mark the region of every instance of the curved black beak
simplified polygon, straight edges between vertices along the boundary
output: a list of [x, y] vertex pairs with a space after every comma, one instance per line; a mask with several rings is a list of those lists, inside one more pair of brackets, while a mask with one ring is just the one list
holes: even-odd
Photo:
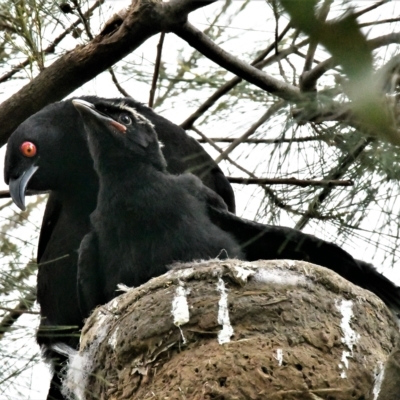
[[25, 194], [28, 183], [31, 178], [39, 167], [32, 164], [21, 176], [16, 179], [10, 178], [9, 183], [9, 189], [11, 197], [15, 204], [23, 211], [25, 210]]

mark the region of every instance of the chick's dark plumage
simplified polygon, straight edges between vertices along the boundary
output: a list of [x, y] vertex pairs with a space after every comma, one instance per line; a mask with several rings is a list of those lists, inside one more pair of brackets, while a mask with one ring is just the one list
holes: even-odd
[[218, 195], [203, 185], [200, 179], [191, 174], [171, 175], [166, 170], [166, 162], [160, 150], [157, 135], [150, 121], [124, 104], [91, 104], [77, 100], [73, 102], [82, 115], [88, 135], [89, 148], [100, 183], [97, 207], [91, 217], [92, 232], [82, 241], [78, 271], [78, 284], [83, 314], [88, 314], [96, 306], [110, 300], [116, 296], [117, 284], [122, 283], [129, 286], [137, 286], [165, 272], [168, 265], [176, 261], [188, 261], [221, 257], [243, 257], [240, 247], [230, 235], [211, 222], [207, 208], [209, 198], [222, 209], [226, 209], [226, 205]]
[[[229, 239], [240, 245], [241, 252], [236, 251], [236, 245], [225, 245], [228, 255], [249, 260], [283, 258], [308, 261], [329, 268], [351, 282], [373, 292], [383, 299], [395, 314], [400, 314], [400, 290], [370, 264], [355, 259], [337, 245], [290, 228], [265, 225], [243, 219], [229, 213], [218, 196], [207, 188], [197, 179], [189, 175], [174, 177], [165, 173], [165, 165], [155, 138], [156, 134], [139, 113], [131, 116], [131, 124], [124, 126], [123, 122], [130, 113], [119, 104], [112, 108], [99, 104], [80, 106], [84, 117], [92, 154], [102, 185], [98, 205], [92, 219], [94, 226], [93, 243], [102, 248], [107, 248], [106, 242], [113, 243], [113, 248], [118, 248], [118, 243], [124, 243], [103, 266], [103, 281], [102, 295], [87, 308], [86, 312], [95, 306], [114, 297], [117, 283], [137, 285], [164, 271], [167, 263], [175, 261], [184, 261], [215, 256], [215, 251], [224, 248], [224, 244], [215, 240], [222, 231], [229, 233]], [[80, 286], [88, 293], [95, 293], [94, 286], [90, 284], [90, 276], [95, 276], [96, 265], [112, 253], [106, 251], [91, 264], [88, 256], [81, 265], [91, 265], [93, 269], [85, 268], [89, 273], [82, 272]], [[185, 240], [186, 230], [194, 240], [179, 252], [180, 243]], [[207, 248], [212, 241], [218, 245], [213, 254]], [[83, 243], [82, 250], [89, 249], [90, 235]], [[93, 251], [82, 251], [82, 254], [101, 254]], [[186, 226], [179, 223], [185, 220], [192, 221]], [[114, 263], [117, 259], [121, 260], [120, 269]], [[109, 272], [104, 272], [108, 265], [113, 265]], [[125, 235], [134, 239], [126, 241]], [[201, 248], [200, 239], [206, 248]], [[114, 213], [116, 218], [108, 218]], [[203, 235], [208, 231], [210, 235]], [[132, 196], [126, 197], [129, 192]]]

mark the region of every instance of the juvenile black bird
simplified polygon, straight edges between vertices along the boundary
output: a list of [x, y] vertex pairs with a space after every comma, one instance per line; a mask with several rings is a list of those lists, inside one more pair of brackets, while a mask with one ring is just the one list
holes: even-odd
[[[400, 289], [374, 269], [372, 265], [356, 260], [352, 256], [336, 245], [289, 228], [268, 226], [240, 218], [228, 212], [217, 195], [203, 186], [199, 180], [188, 174], [173, 178], [165, 172], [165, 163], [159, 151], [155, 133], [150, 124], [140, 113], [121, 104], [112, 105], [99, 103], [95, 105], [77, 100], [73, 102], [81, 112], [88, 133], [89, 145], [101, 183], [97, 208], [92, 218], [94, 231], [85, 237], [81, 245], [78, 277], [83, 313], [89, 313], [95, 306], [114, 298], [117, 283], [135, 286], [165, 271], [166, 265], [173, 262], [212, 257], [223, 244], [218, 243], [218, 235], [222, 235], [210, 222], [229, 233], [241, 247], [241, 255], [232, 243], [226, 249], [229, 255], [248, 260], [284, 258], [309, 261], [329, 268], [355, 284], [370, 290], [380, 296], [397, 315], [400, 311]], [[210, 243], [218, 244], [217, 248], [209, 249]], [[205, 247], [200, 247], [200, 237]]]
[[[57, 399], [63, 398], [59, 389], [60, 383], [57, 372], [61, 369], [64, 358], [50, 350], [53, 344], [59, 342], [65, 343], [75, 348], [79, 343], [79, 330], [83, 325], [83, 318], [79, 310], [76, 292], [78, 248], [82, 239], [89, 231], [90, 225], [89, 216], [96, 206], [98, 187], [98, 178], [93, 169], [93, 162], [88, 151], [83, 123], [71, 100], [51, 104], [22, 123], [8, 140], [4, 172], [6, 181], [10, 186], [10, 192], [14, 201], [21, 209], [25, 209], [25, 190], [51, 190], [43, 219], [38, 246], [37, 260], [39, 267], [37, 282], [37, 294], [42, 318], [37, 336], [37, 340], [48, 360], [60, 360], [52, 362], [55, 372], [48, 398]], [[219, 168], [199, 144], [179, 127], [155, 113], [149, 108], [131, 99], [123, 99], [126, 104], [137, 109], [143, 115], [153, 123], [160, 139], [164, 144], [162, 151], [168, 163], [168, 170], [172, 173], [178, 174], [189, 170], [202, 176], [203, 182], [222, 196], [230, 210], [234, 211], [234, 196], [231, 186]], [[84, 98], [91, 102], [106, 101], [112, 103], [121, 99], [101, 99], [92, 96]], [[205, 172], [211, 164], [212, 169], [209, 173]]]
[[100, 103], [94, 105], [82, 100], [72, 100], [81, 114], [88, 134], [89, 149], [94, 161], [94, 167], [99, 177], [99, 191], [96, 210], [91, 215], [92, 230], [83, 240], [79, 251], [78, 276], [78, 292], [82, 313], [87, 316], [93, 308], [110, 300], [115, 297], [118, 283], [123, 283], [129, 286], [137, 286], [167, 271], [166, 266], [176, 261], [190, 261], [198, 259], [243, 257], [239, 245], [231, 236], [210, 221], [207, 209], [208, 203], [227, 211], [223, 199], [203, 184], [199, 178], [191, 174], [173, 175], [167, 172], [165, 159], [161, 152], [154, 125], [144, 116], [123, 102], [118, 104]]

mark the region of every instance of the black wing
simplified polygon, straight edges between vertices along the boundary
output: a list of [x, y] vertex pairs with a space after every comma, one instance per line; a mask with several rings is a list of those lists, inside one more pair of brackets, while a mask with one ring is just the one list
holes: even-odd
[[42, 257], [50, 240], [52, 234], [60, 216], [62, 208], [62, 201], [59, 200], [53, 191], [49, 196], [46, 206], [42, 222], [39, 239], [38, 245], [37, 256], [37, 262], [40, 263]]
[[381, 274], [371, 265], [359, 260], [355, 260], [351, 255], [335, 244], [291, 228], [265, 225], [240, 218], [228, 212], [209, 206], [209, 214], [213, 222], [224, 230], [230, 232], [240, 244], [247, 260], [252, 261], [263, 259], [290, 259], [307, 261], [330, 269], [349, 281], [376, 294], [398, 315], [400, 311], [400, 288], [396, 287], [392, 282]]
[[78, 269], [77, 284], [78, 302], [81, 313], [83, 319], [88, 317], [94, 308], [101, 304], [105, 304], [106, 300], [102, 292], [101, 277], [101, 272], [99, 271], [98, 250], [98, 242], [96, 233], [92, 231], [83, 238], [79, 250]]

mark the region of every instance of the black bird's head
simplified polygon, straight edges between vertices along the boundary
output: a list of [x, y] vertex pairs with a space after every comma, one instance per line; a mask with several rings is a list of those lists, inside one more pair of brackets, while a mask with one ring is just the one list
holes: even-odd
[[84, 131], [84, 127], [78, 113], [70, 100], [49, 105], [23, 122], [13, 133], [8, 140], [5, 160], [4, 175], [5, 182], [9, 184], [11, 196], [17, 206], [23, 210], [25, 209], [25, 193], [27, 189], [42, 191], [51, 190], [69, 190], [77, 184], [85, 185], [87, 179], [97, 181], [93, 168], [93, 162], [88, 152]]
[[102, 164], [107, 166], [114, 165], [118, 168], [123, 167], [128, 159], [135, 162], [150, 164], [157, 169], [163, 171], [166, 169], [166, 162], [162, 154], [158, 140], [157, 134], [151, 121], [135, 109], [126, 104], [123, 100], [118, 101], [112, 100], [101, 100], [93, 103], [80, 99], [76, 99], [72, 101], [74, 105], [80, 113], [82, 117], [88, 137], [89, 148], [95, 163], [95, 168], [99, 168]]

